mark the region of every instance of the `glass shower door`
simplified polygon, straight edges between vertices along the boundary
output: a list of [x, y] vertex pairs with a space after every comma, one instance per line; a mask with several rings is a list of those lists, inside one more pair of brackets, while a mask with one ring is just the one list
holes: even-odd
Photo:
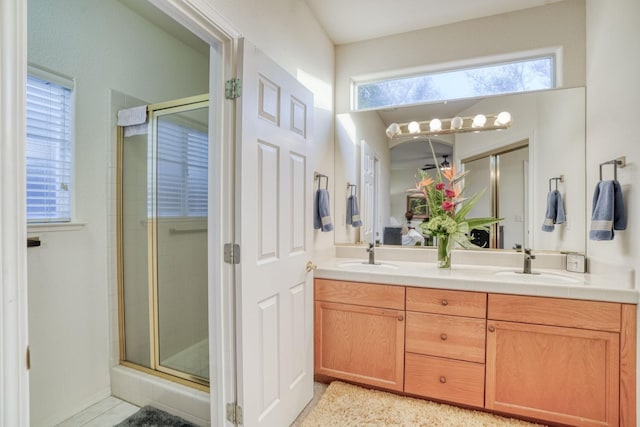
[[208, 153], [208, 101], [155, 111], [153, 115], [153, 136], [155, 141], [152, 168], [154, 175], [150, 181], [152, 193], [151, 213], [154, 225], [154, 236], [155, 284], [154, 295], [156, 312], [154, 317], [156, 334], [155, 355], [158, 370], [196, 381], [208, 381], [209, 376], [207, 231]]

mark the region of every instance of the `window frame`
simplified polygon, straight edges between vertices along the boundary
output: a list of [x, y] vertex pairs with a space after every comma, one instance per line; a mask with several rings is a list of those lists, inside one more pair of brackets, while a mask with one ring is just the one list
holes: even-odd
[[[85, 223], [76, 223], [76, 182], [75, 153], [76, 131], [75, 127], [76, 119], [76, 84], [75, 79], [40, 67], [32, 64], [28, 64], [25, 84], [29, 77], [39, 79], [58, 86], [64, 87], [70, 91], [69, 102], [69, 146], [70, 165], [69, 188], [69, 218], [60, 218], [26, 218], [28, 228], [59, 227], [75, 229]], [[24, 132], [25, 149], [28, 143], [27, 134], [28, 123], [25, 110], [25, 134]], [[25, 161], [25, 184], [28, 180], [26, 169], [26, 158]], [[27, 211], [27, 198], [25, 198], [25, 214]], [[25, 85], [25, 105], [27, 101], [26, 88]], [[27, 189], [25, 188], [25, 197], [26, 195]]]
[[443, 99], [403, 104], [371, 107], [367, 108], [358, 108], [358, 87], [362, 85], [416, 77], [449, 72], [454, 72], [472, 69], [539, 59], [551, 58], [552, 62], [551, 73], [551, 88], [542, 90], [551, 90], [562, 87], [562, 47], [551, 47], [547, 48], [482, 57], [416, 67], [392, 70], [355, 76], [351, 77], [350, 92], [350, 112], [372, 111], [435, 103], [439, 103], [466, 99], [483, 98], [519, 93], [530, 93], [538, 90], [500, 93], [459, 98]]

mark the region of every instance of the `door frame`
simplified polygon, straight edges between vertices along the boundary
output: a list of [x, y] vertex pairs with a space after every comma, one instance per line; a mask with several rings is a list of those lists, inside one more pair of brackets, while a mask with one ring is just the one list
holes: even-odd
[[[209, 125], [209, 150], [208, 263], [208, 282], [210, 382], [210, 412], [212, 425], [227, 426], [235, 425], [226, 420], [226, 404], [236, 401], [235, 312], [235, 266], [223, 262], [224, 243], [235, 242], [234, 223], [235, 104], [234, 100], [226, 100], [224, 82], [237, 76], [237, 48], [239, 33], [205, 0], [149, 0], [152, 4], [209, 44], [220, 48], [212, 48], [210, 56], [210, 100], [209, 123], [221, 124], [220, 128]], [[215, 67], [217, 61], [223, 65], [219, 68]]]
[[0, 425], [29, 426], [28, 318], [26, 224], [26, 159], [25, 155], [26, 133], [27, 17], [27, 6], [24, 0], [0, 0], [0, 68], [0, 173], [0, 262], [2, 266], [0, 280]]

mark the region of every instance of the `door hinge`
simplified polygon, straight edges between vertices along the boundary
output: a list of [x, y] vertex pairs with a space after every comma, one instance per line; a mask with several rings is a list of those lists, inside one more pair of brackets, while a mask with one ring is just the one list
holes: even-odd
[[31, 361], [30, 360], [30, 346], [27, 346], [26, 351], [26, 366], [27, 370], [30, 370]]
[[240, 425], [243, 424], [243, 416], [242, 407], [234, 403], [228, 403], [226, 406], [226, 419], [230, 422], [236, 425]]
[[225, 99], [236, 99], [240, 97], [242, 89], [241, 82], [240, 78], [233, 78], [225, 81]]
[[240, 264], [240, 248], [239, 244], [229, 243], [224, 244], [224, 262], [230, 264]]

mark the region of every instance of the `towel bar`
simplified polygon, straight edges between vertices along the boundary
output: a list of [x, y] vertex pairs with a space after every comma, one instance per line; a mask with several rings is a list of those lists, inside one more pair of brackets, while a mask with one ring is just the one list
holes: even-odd
[[604, 162], [599, 164], [599, 178], [601, 182], [602, 180], [602, 167], [605, 165], [614, 165], [614, 180], [617, 180], [617, 167], [624, 168], [626, 164], [626, 158], [627, 157], [623, 156], [622, 157]]
[[551, 182], [554, 181], [555, 181], [555, 188], [557, 191], [558, 187], [558, 181], [560, 182], [564, 182], [564, 175], [559, 175], [561, 176], [550, 178], [549, 181], [549, 191], [551, 191]]
[[319, 172], [314, 172], [314, 180], [318, 180], [318, 186], [320, 189], [322, 177], [326, 179], [326, 183], [325, 187], [328, 191], [328, 176], [323, 174], [317, 173]]
[[347, 189], [351, 195], [357, 194], [357, 185], [355, 184], [350, 184], [348, 181], [347, 183]]

